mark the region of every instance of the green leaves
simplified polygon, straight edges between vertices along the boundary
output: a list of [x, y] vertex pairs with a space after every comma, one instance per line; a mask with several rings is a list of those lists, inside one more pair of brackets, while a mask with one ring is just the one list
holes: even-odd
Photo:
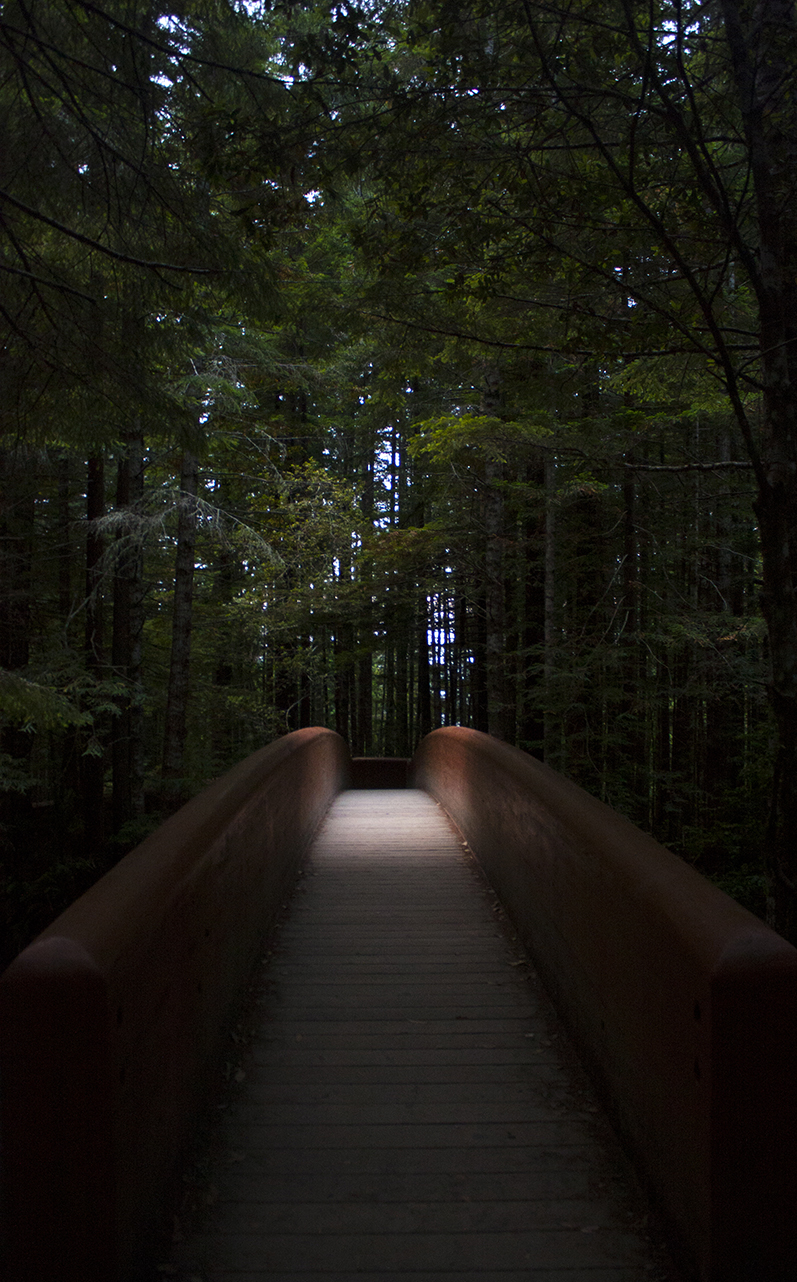
[[[90, 731], [99, 717], [118, 715], [118, 699], [130, 692], [123, 681], [111, 679], [97, 680], [78, 670], [39, 672], [35, 680], [14, 671], [0, 669], [0, 720], [31, 735], [74, 727]], [[90, 755], [98, 753], [97, 741], [90, 739], [85, 750]]]
[[71, 725], [85, 725], [90, 719], [75, 703], [59, 690], [24, 678], [15, 672], [0, 669], [0, 715], [8, 722], [32, 733], [37, 730], [62, 728]]
[[527, 419], [522, 421], [506, 420], [491, 416], [465, 413], [457, 416], [445, 416], [415, 423], [416, 434], [408, 446], [411, 456], [417, 458], [425, 456], [436, 462], [449, 462], [466, 459], [505, 462], [517, 455], [524, 444], [534, 444], [552, 437], [555, 433], [549, 423]]

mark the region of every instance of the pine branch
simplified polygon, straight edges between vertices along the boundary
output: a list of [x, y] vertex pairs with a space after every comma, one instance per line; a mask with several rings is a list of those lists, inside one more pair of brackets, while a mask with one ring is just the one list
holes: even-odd
[[55, 290], [62, 293], [67, 293], [91, 303], [97, 303], [96, 298], [80, 290], [61, 282], [46, 279], [28, 270], [24, 270], [13, 265], [0, 262], [0, 270], [28, 281], [35, 285]]
[[147, 260], [118, 251], [55, 220], [14, 197], [7, 191], [0, 189], [0, 199], [34, 219], [50, 227], [71, 239], [88, 247], [115, 261], [126, 263], [149, 271], [162, 271], [194, 275], [219, 275], [218, 269], [187, 266]]
[[740, 470], [749, 471], [753, 470], [753, 462], [746, 460], [729, 460], [714, 462], [699, 462], [684, 464], [660, 465], [632, 462], [624, 462], [623, 467], [628, 471], [640, 472], [679, 473], [699, 472], [706, 473], [727, 470]]

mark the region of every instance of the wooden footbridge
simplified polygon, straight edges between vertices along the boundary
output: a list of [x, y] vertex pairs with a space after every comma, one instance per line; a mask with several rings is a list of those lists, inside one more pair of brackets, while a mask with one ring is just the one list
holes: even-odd
[[[449, 728], [427, 737], [411, 762], [350, 761], [344, 742], [327, 730], [298, 731], [254, 755], [178, 813], [62, 916], [6, 971], [0, 983], [5, 1262], [8, 1282], [290, 1282], [478, 1282], [681, 1282], [793, 1282], [797, 1275], [797, 952], [621, 817], [526, 755], [475, 732]], [[159, 1234], [224, 1046], [231, 1089], [216, 1105], [197, 1190], [204, 1212], [166, 1252]], [[628, 1153], [677, 1262], [653, 1235], [626, 1166]]]

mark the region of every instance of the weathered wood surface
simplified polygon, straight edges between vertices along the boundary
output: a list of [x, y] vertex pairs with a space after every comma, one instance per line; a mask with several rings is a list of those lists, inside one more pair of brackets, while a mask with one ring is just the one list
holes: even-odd
[[496, 905], [438, 806], [418, 791], [347, 792], [337, 800], [318, 837], [267, 974], [262, 1027], [255, 1040], [246, 1073], [217, 1137], [210, 1210], [201, 1228], [177, 1247], [172, 1266], [186, 1282], [308, 1282], [312, 1279], [433, 1282], [639, 1282], [676, 1277], [649, 1242], [608, 1132], [538, 986], [502, 924]]

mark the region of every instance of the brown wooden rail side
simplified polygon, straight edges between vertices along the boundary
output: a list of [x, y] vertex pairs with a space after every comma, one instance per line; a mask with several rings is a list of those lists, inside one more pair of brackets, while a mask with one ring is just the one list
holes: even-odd
[[518, 927], [586, 1059], [600, 1081], [611, 1112], [632, 1147], [700, 1282], [793, 1282], [797, 1277], [797, 950], [628, 821], [528, 755], [477, 732], [452, 727], [434, 732], [423, 741], [411, 765], [411, 781], [437, 798], [461, 830]]
[[[792, 1282], [797, 1275], [795, 1142], [797, 1063], [797, 951], [619, 816], [525, 754], [475, 732], [449, 728], [427, 737], [414, 760], [414, 782], [436, 796], [458, 823], [517, 923], [560, 1005], [700, 1278], [708, 1282]], [[0, 1029], [6, 1217], [12, 1282], [108, 1282], [125, 1275], [160, 1210], [163, 1189], [194, 1114], [225, 1017], [319, 819], [349, 778], [349, 752], [332, 732], [314, 729], [287, 736], [244, 762], [186, 806], [66, 912], [9, 968], [0, 982]]]
[[265, 931], [293, 885], [296, 868], [330, 802], [349, 781], [349, 753], [342, 739], [329, 730], [307, 729], [288, 735], [245, 760], [186, 805], [65, 912], [7, 970], [0, 981], [0, 1066], [3, 1100], [3, 1154], [8, 1282], [109, 1282], [131, 1275], [138, 1251], [162, 1213], [164, 1191], [202, 1099], [227, 1014], [250, 971]]

